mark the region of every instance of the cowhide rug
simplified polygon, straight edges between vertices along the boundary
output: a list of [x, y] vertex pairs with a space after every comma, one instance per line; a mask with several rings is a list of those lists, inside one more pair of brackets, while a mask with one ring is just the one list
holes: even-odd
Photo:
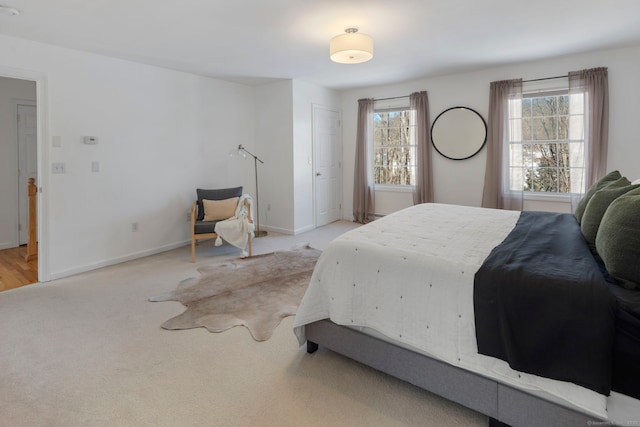
[[211, 332], [221, 332], [236, 326], [242, 325], [246, 326], [256, 341], [264, 341], [269, 339], [282, 319], [295, 314], [308, 285], [314, 267], [321, 251], [306, 246], [295, 250], [278, 252], [241, 259], [218, 265], [199, 267], [200, 277], [186, 279], [179, 283], [176, 290], [150, 298], [149, 301], [178, 301], [187, 307], [185, 312], [163, 323], [161, 327], [172, 330], [205, 327]]

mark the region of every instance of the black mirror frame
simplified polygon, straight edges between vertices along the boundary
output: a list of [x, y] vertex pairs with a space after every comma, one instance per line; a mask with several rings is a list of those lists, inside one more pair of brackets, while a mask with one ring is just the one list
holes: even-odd
[[[473, 157], [479, 153], [483, 149], [486, 144], [488, 133], [488, 129], [487, 124], [483, 117], [479, 113], [473, 109], [468, 107], [459, 106], [455, 106], [447, 109], [441, 112], [432, 123], [430, 131], [431, 143], [434, 148], [439, 154], [448, 159], [453, 160], [465, 160]], [[437, 121], [441, 116], [449, 111], [456, 109], [463, 109], [468, 110], [476, 114], [481, 120], [485, 128], [485, 132], [484, 139], [481, 145], [475, 152], [470, 155], [466, 157], [460, 158], [454, 158], [446, 155], [441, 152], [438, 148], [433, 138], [433, 130], [435, 125]]]

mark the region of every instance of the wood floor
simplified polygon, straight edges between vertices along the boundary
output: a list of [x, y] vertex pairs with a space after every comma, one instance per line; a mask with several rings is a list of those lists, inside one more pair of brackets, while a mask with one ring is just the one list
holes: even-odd
[[26, 245], [15, 248], [0, 250], [0, 291], [11, 289], [38, 282], [38, 277], [37, 266], [38, 262], [37, 258], [33, 259], [28, 262], [24, 260], [27, 251]]

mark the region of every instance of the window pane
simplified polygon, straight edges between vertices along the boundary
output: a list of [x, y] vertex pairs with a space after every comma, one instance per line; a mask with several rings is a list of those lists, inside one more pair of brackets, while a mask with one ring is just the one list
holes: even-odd
[[557, 184], [558, 174], [556, 168], [534, 168], [534, 181], [533, 183], [535, 191], [548, 192], [557, 192]]
[[386, 145], [400, 145], [401, 141], [400, 136], [400, 129], [396, 127], [390, 127], [387, 134], [387, 138], [385, 142]]
[[584, 115], [570, 115], [569, 118], [569, 131], [568, 136], [571, 141], [584, 141]]
[[510, 144], [510, 162], [511, 166], [517, 167], [521, 167], [524, 165], [523, 158], [523, 145], [517, 143], [515, 144]]
[[533, 146], [530, 144], [524, 144], [523, 147], [523, 164], [530, 167], [533, 163]]
[[584, 172], [584, 168], [570, 168], [571, 188], [571, 192], [576, 193], [585, 193]]
[[569, 166], [574, 167], [578, 166], [582, 168], [584, 164], [584, 144], [581, 142], [572, 142], [568, 144], [569, 156]]
[[568, 168], [570, 160], [569, 155], [569, 145], [566, 143], [557, 143], [557, 161], [558, 167], [563, 168]]
[[556, 139], [557, 135], [557, 122], [555, 117], [543, 117], [539, 118], [532, 118], [532, 140], [547, 140]]
[[569, 98], [569, 111], [571, 115], [575, 114], [584, 115], [584, 94], [571, 94]]
[[386, 129], [375, 129], [374, 132], [374, 145], [377, 146], [383, 145], [383, 144], [386, 139], [385, 135], [386, 133]]
[[531, 126], [531, 119], [529, 118], [523, 118], [522, 121], [522, 140], [527, 141], [533, 140], [532, 139]]
[[383, 128], [388, 126], [388, 113], [374, 113], [374, 128]]
[[542, 97], [532, 98], [532, 116], [544, 116], [555, 115], [557, 112], [557, 98], [554, 96], [548, 96], [546, 97]]
[[386, 184], [386, 169], [382, 167], [376, 167], [374, 170], [374, 178], [375, 178], [374, 182], [377, 184]]
[[558, 114], [563, 115], [568, 115], [569, 113], [569, 95], [561, 95], [559, 96], [558, 97]]
[[534, 166], [538, 167], [542, 167], [557, 166], [557, 158], [556, 147], [555, 143], [547, 144], [549, 143], [542, 143], [538, 144], [532, 144], [532, 154], [533, 162]]
[[558, 139], [561, 140], [567, 140], [569, 135], [568, 126], [569, 128], [569, 116], [560, 116], [558, 120]]
[[531, 109], [532, 99], [530, 98], [525, 98], [523, 99], [522, 100], [522, 117], [531, 117], [532, 113], [532, 107]]
[[558, 171], [558, 184], [560, 193], [570, 193], [571, 186], [570, 175], [570, 169], [566, 168], [560, 168]]
[[510, 169], [510, 189], [514, 191], [523, 191], [523, 169], [521, 168], [515, 167]]

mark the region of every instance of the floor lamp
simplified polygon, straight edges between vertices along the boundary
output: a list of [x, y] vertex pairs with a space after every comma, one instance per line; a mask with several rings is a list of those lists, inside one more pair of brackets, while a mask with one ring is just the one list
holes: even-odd
[[260, 230], [259, 216], [259, 201], [258, 178], [258, 167], [257, 169], [258, 162], [264, 164], [264, 162], [255, 155], [250, 152], [240, 144], [238, 147], [238, 154], [246, 159], [247, 154], [254, 158], [255, 179], [256, 197], [256, 228], [254, 232], [254, 237], [262, 237], [267, 235], [267, 231]]

